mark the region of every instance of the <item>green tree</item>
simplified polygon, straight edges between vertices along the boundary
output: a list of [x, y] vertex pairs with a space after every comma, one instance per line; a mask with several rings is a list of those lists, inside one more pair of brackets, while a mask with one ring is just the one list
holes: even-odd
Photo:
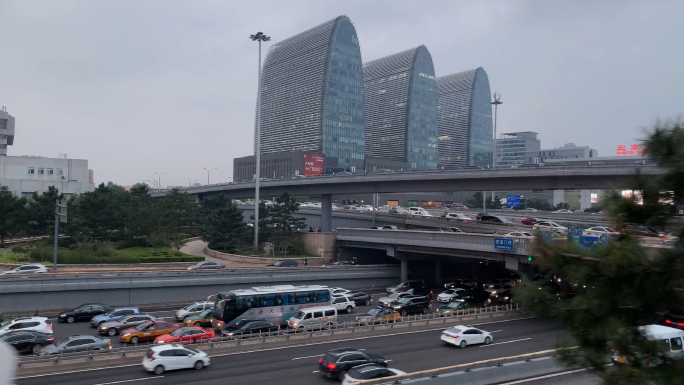
[[299, 204], [294, 197], [290, 196], [286, 191], [276, 199], [275, 206], [271, 207], [269, 211], [269, 222], [273, 228], [273, 234], [280, 237], [290, 237], [294, 235], [294, 233], [306, 227], [306, 222], [304, 218], [300, 217], [294, 217], [293, 214], [299, 210]]
[[47, 191], [41, 194], [34, 193], [32, 199], [28, 201], [27, 209], [26, 213], [29, 219], [26, 223], [25, 230], [27, 235], [31, 236], [52, 235], [54, 232], [54, 225], [56, 206], [56, 201], [64, 197], [54, 186], [50, 186]]
[[15, 197], [9, 189], [5, 186], [0, 186], [0, 245], [4, 245], [5, 238], [14, 236], [21, 232], [22, 226], [21, 222], [24, 217], [23, 212], [25, 209], [25, 200]]
[[107, 186], [100, 184], [94, 191], [75, 196], [70, 199], [68, 205], [68, 222], [65, 227], [65, 233], [77, 240], [83, 241], [96, 238], [105, 239], [121, 238], [125, 236], [125, 222], [129, 201], [129, 194], [119, 186]]
[[203, 199], [200, 207], [201, 219], [199, 229], [201, 239], [209, 243], [210, 247], [226, 250], [234, 249], [244, 239], [247, 234], [247, 226], [243, 219], [243, 215], [241, 210], [222, 194], [220, 194], [214, 197]]
[[163, 198], [173, 212], [172, 216], [173, 218], [173, 225], [177, 233], [181, 233], [181, 229], [184, 225], [190, 227], [197, 222], [199, 209], [194, 197], [186, 193], [174, 188]]
[[[634, 238], [622, 234], [618, 240], [591, 251], [580, 250], [578, 246], [571, 243], [557, 243], [539, 246], [541, 264], [547, 271], [545, 279], [515, 288], [517, 298], [528, 311], [538, 316], [554, 319], [568, 331], [574, 341], [559, 343], [560, 357], [567, 363], [587, 368], [601, 375], [607, 384], [680, 384], [684, 375], [684, 362], [663, 356], [656, 343], [648, 340], [639, 331], [638, 327], [659, 322], [673, 314], [681, 314], [684, 307], [683, 283], [684, 273], [684, 256], [680, 240], [674, 249], [657, 249], [657, 255], [652, 256]], [[684, 203], [684, 128], [678, 123], [656, 128], [647, 138], [645, 153], [667, 172], [659, 177], [636, 176], [632, 188], [643, 193], [643, 205], [630, 198], [624, 198], [617, 192], [612, 192], [604, 203], [611, 213], [615, 224], [629, 223], [658, 225], [672, 230], [680, 236], [684, 235], [681, 223], [674, 216], [676, 208]], [[606, 371], [607, 358], [612, 349], [627, 357], [627, 364]], [[655, 370], [644, 366], [646, 360], [663, 363]], [[576, 345], [578, 349], [565, 349], [569, 344]]]
[[471, 198], [466, 200], [466, 205], [471, 208], [481, 208], [484, 206], [482, 205], [483, 199], [483, 192], [479, 191], [475, 191], [477, 192], [474, 192]]

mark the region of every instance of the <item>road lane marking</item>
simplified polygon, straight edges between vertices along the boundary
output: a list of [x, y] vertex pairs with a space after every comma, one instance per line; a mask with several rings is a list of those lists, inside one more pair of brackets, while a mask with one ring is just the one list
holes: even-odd
[[542, 379], [552, 378], [569, 374], [572, 374], [580, 372], [587, 371], [587, 369], [576, 369], [578, 370], [573, 370], [564, 372], [551, 374], [537, 377], [520, 380], [504, 383], [499, 385], [512, 385], [519, 384], [527, 382], [536, 381]]
[[489, 333], [494, 333], [501, 332], [504, 330], [498, 330], [494, 331], [490, 331]]
[[[290, 360], [296, 360], [305, 359], [309, 358], [320, 357], [326, 354], [327, 353], [320, 353], [320, 354], [308, 356], [293, 358]], [[363, 349], [357, 349], [358, 351], [362, 351], [367, 350], [362, 348]]]
[[316, 371], [312, 371], [312, 373], [319, 373], [319, 372], [317, 369]]
[[163, 378], [165, 376], [159, 376], [155, 377], [150, 377], [127, 380], [124, 380], [111, 382], [95, 384], [93, 385], [110, 385], [124, 383], [130, 382], [141, 381], [159, 378]]
[[[442, 327], [424, 330], [373, 336], [366, 336], [355, 338], [340, 340], [320, 342], [299, 345], [295, 345], [265, 349], [228, 353], [210, 356], [211, 357], [219, 357], [230, 356], [240, 354], [244, 354], [255, 353], [303, 347], [320, 345], [333, 343], [375, 338], [388, 337], [407, 334], [412, 334], [431, 331], [444, 330], [444, 325]], [[128, 364], [130, 365], [125, 365], [97, 368], [87, 369], [72, 371], [53, 373], [20, 377], [15, 378], [17, 379], [24, 379], [44, 377], [93, 371], [104, 370], [119, 368], [139, 366], [141, 364]], [[471, 324], [471, 326], [476, 326], [524, 320], [532, 319], [536, 317], [523, 317], [513, 319], [492, 321], [488, 322]]]
[[487, 345], [479, 346], [482, 347], [487, 347], [495, 345], [505, 344], [522, 341], [531, 340], [531, 338], [525, 338], [523, 339], [513, 340], [509, 341], [494, 343]]

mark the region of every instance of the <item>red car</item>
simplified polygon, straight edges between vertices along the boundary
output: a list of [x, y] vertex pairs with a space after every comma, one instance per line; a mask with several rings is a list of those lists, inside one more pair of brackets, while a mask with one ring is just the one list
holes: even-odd
[[523, 225], [529, 225], [531, 226], [540, 221], [542, 221], [538, 218], [533, 218], [529, 217], [531, 218], [526, 218], [520, 221], [522, 222], [519, 222]]
[[205, 329], [195, 326], [190, 327], [182, 327], [168, 334], [162, 335], [155, 338], [155, 344], [181, 343], [186, 344], [195, 343], [201, 340], [212, 340], [215, 336], [214, 330], [210, 329]]

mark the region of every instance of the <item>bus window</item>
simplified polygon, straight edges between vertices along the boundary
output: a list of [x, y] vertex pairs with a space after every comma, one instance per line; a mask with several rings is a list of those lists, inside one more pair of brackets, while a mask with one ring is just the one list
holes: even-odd
[[237, 297], [236, 302], [237, 300], [237, 308], [239, 309], [246, 310], [251, 308], [255, 306], [254, 303], [254, 296], [239, 296], [241, 297]]
[[681, 350], [683, 349], [683, 345], [682, 340], [680, 337], [675, 337], [677, 338], [671, 338], [670, 340], [671, 344], [671, 348], [673, 351], [676, 350]]
[[327, 290], [317, 291], [318, 295], [316, 296], [318, 297], [317, 302], [329, 302], [330, 298], [330, 292]]
[[269, 294], [264, 296], [264, 300], [265, 304], [264, 306], [274, 306], [275, 304], [275, 295], [273, 294]]
[[275, 304], [279, 306], [280, 305], [289, 305], [291, 302], [289, 293], [284, 293], [282, 294], [276, 294], [275, 297]]

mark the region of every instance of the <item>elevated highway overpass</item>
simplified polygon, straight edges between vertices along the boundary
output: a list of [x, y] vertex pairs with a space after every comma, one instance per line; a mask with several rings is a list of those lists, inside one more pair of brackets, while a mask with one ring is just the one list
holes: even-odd
[[[544, 190], [628, 188], [636, 173], [647, 176], [656, 176], [664, 174], [665, 170], [654, 165], [630, 164], [630, 165], [565, 166], [477, 169], [472, 170], [443, 170], [378, 174], [328, 175], [306, 178], [264, 180], [260, 182], [261, 195], [265, 197], [278, 196], [285, 192], [295, 196], [308, 195], [320, 195], [322, 204], [321, 213], [321, 228], [324, 233], [332, 230], [332, 195], [346, 194], [417, 192], [505, 190]], [[229, 198], [250, 198], [254, 196], [255, 182], [237, 182], [224, 184], [201, 186], [184, 189], [186, 193], [195, 195], [200, 199], [222, 193]], [[159, 198], [167, 192], [157, 192], [152, 195]]]

